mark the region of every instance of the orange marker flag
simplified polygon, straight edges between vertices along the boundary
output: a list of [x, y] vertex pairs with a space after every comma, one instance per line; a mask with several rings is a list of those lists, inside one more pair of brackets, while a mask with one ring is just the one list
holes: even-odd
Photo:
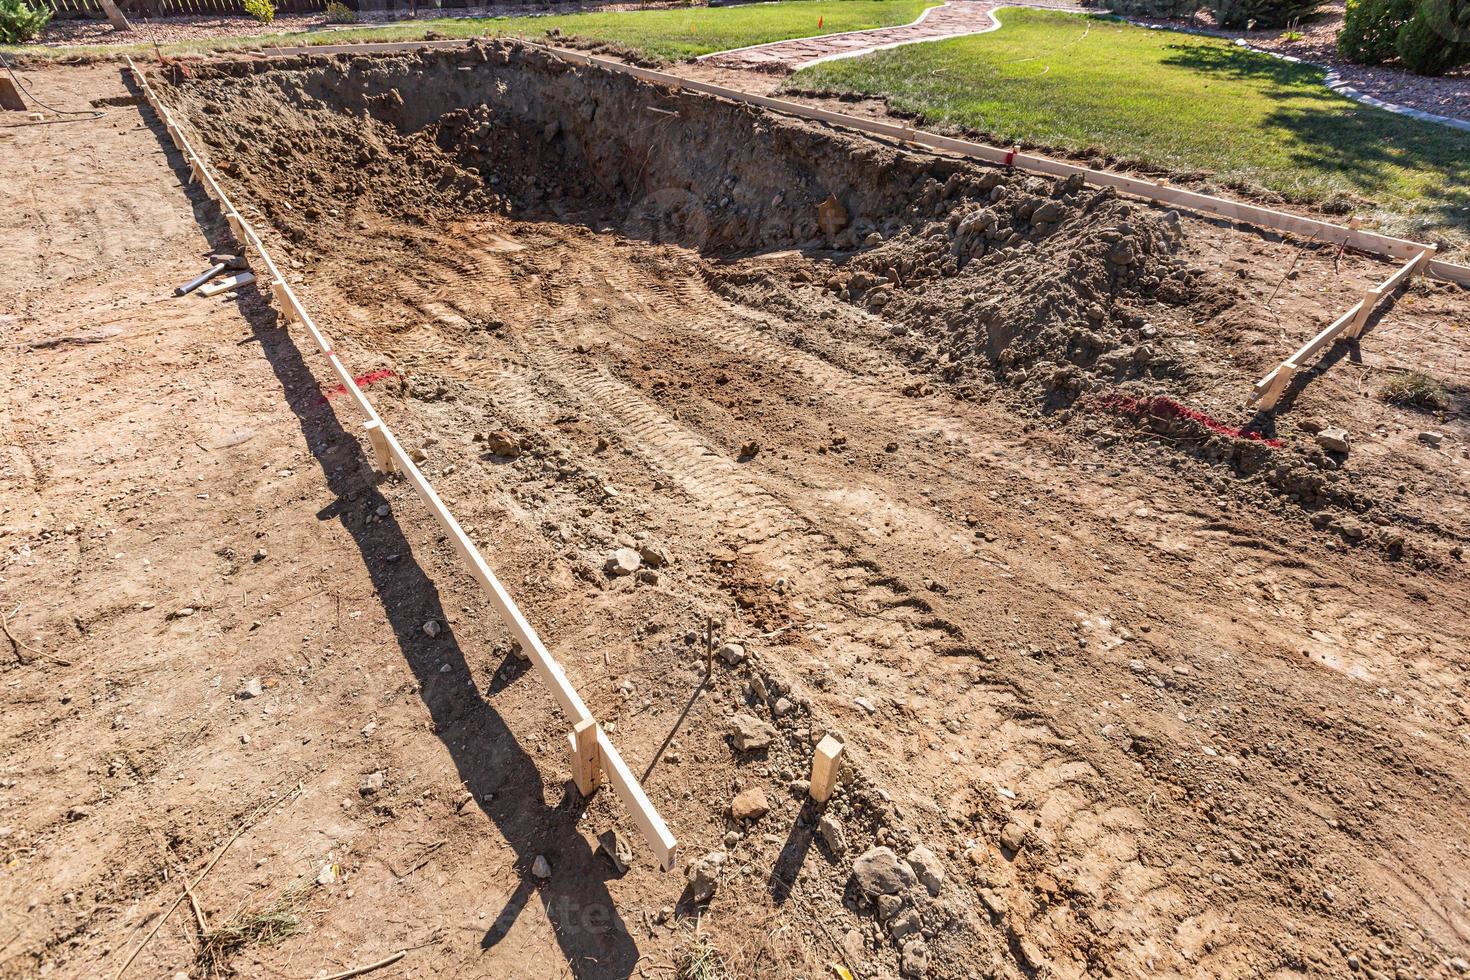
[[824, 23], [824, 16], [819, 14], [819, 19], [818, 28], [821, 29]]

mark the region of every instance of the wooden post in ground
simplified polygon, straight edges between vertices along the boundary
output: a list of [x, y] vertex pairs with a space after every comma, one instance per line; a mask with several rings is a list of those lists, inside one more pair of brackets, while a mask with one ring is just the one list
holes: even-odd
[[367, 434], [377, 462], [378, 470], [386, 475], [394, 472], [394, 461], [380, 422], [371, 419], [363, 422], [363, 427]]
[[118, 31], [132, 31], [131, 25], [113, 0], [99, 0], [100, 5], [113, 28]]
[[602, 783], [602, 768], [597, 736], [597, 724], [594, 719], [588, 718], [577, 723], [569, 737], [572, 767], [574, 781], [582, 797], [590, 796]]
[[825, 735], [816, 747], [813, 758], [809, 792], [812, 799], [819, 803], [827, 802], [835, 787], [846, 745], [831, 735]]
[[271, 282], [271, 290], [277, 306], [282, 325], [289, 324], [297, 319], [296, 311], [290, 295], [287, 291], [284, 281], [280, 279], [276, 279]]

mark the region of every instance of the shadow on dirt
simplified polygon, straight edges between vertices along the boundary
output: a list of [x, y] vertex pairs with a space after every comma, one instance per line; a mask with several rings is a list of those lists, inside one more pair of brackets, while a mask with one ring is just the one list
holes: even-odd
[[[378, 519], [377, 508], [390, 503], [379, 491], [363, 445], [344, 428], [290, 333], [277, 327], [277, 316], [261, 294], [252, 287], [241, 290], [238, 304], [271, 367], [335, 499], [318, 514], [322, 520], [337, 520], [357, 545], [392, 628], [395, 642], [415, 677], [434, 729], [453, 761], [463, 784], [514, 851], [519, 883], [479, 943], [490, 950], [508, 935], [523, 909], [537, 893], [572, 977], [629, 977], [640, 953], [605, 885], [612, 872], [575, 828], [582, 801], [570, 783], [559, 801], [546, 800], [536, 761], [522, 748], [500, 714], [484, 699], [448, 621], [438, 589], [413, 554], [413, 546], [393, 515]], [[213, 250], [229, 253], [237, 248], [222, 217], [197, 185], [190, 185], [183, 155], [174, 149], [152, 109], [143, 109], [144, 119], [151, 126]], [[524, 670], [510, 653], [489, 690], [500, 690]], [[544, 856], [555, 870], [551, 880], [539, 883], [531, 875], [536, 856]], [[431, 619], [445, 625], [436, 638], [427, 636], [422, 626]], [[124, 84], [139, 94], [129, 74], [124, 71]]]

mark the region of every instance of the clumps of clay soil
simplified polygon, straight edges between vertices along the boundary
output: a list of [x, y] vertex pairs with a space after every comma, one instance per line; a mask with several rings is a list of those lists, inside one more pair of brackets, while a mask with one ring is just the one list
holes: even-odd
[[943, 381], [963, 383], [983, 376], [1026, 391], [1039, 402], [1068, 402], [1102, 383], [1114, 385], [1137, 379], [1177, 377], [1183, 369], [1149, 342], [1158, 334], [1151, 313], [1191, 303], [1197, 276], [1179, 253], [1180, 218], [1120, 200], [1112, 189], [1090, 190], [1074, 179], [1055, 182], [991, 172], [983, 179], [984, 199], [962, 201], [945, 219], [911, 230], [860, 254], [828, 283], [840, 295], [882, 315], [912, 363], [934, 371]]

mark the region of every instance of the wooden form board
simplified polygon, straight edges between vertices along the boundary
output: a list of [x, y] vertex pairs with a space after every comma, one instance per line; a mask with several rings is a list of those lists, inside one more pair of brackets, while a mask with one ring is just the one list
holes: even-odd
[[[1090, 185], [1108, 187], [1156, 202], [1349, 247], [1390, 258], [1405, 259], [1420, 255], [1428, 245], [1246, 203], [1208, 195], [1116, 173], [1091, 169], [1048, 158], [926, 132], [909, 126], [858, 117], [688, 79], [673, 74], [621, 63], [572, 50], [533, 44], [566, 60], [624, 73], [658, 85], [697, 92], [760, 107], [801, 118], [822, 122], [954, 153], [990, 163], [1057, 177], [1081, 176]], [[1470, 267], [1431, 259], [1425, 272], [1470, 287]]]
[[1274, 408], [1295, 374], [1302, 369], [1304, 363], [1334, 340], [1358, 338], [1377, 304], [1386, 296], [1392, 296], [1396, 290], [1410, 278], [1428, 265], [1435, 250], [1433, 246], [1427, 246], [1379, 285], [1365, 291], [1363, 298], [1299, 348], [1255, 384], [1246, 404], [1255, 404], [1258, 409], [1268, 411]]
[[381, 470], [401, 472], [431, 511], [474, 577], [486, 591], [498, 614], [574, 726], [569, 737], [574, 751], [572, 762], [579, 788], [595, 789], [603, 773], [626, 806], [664, 871], [677, 865], [680, 846], [620, 755], [549, 651], [467, 534], [371, 404], [271, 258], [260, 237], [236, 208], [211, 174], [203, 156], [197, 152], [130, 57], [126, 60], [132, 75], [209, 197], [217, 202], [238, 241], [253, 250], [266, 270], [272, 295], [286, 320], [300, 322], [327, 358], [335, 375], [366, 417], [364, 427]]

